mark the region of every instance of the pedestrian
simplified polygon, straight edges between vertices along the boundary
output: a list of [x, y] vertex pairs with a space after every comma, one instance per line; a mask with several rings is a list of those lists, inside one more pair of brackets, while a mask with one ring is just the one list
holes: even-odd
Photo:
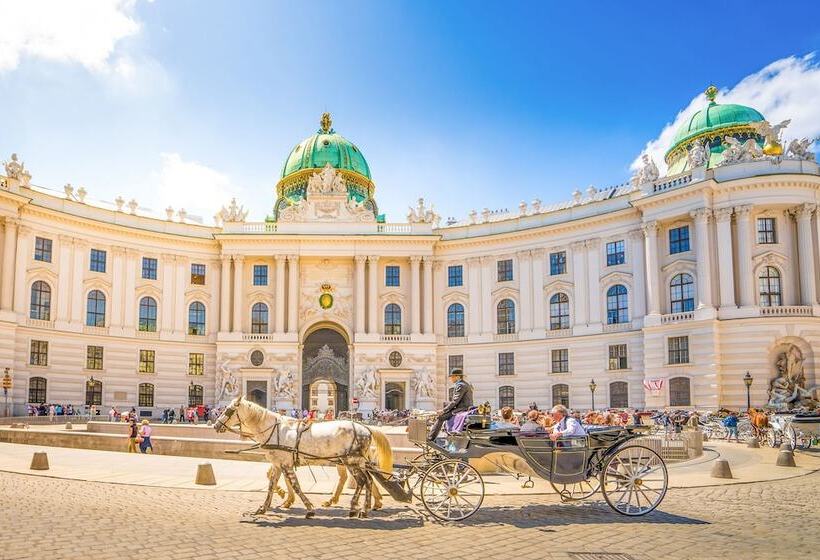
[[129, 434], [128, 438], [129, 440], [127, 452], [130, 453], [137, 453], [137, 445], [138, 429], [135, 418], [131, 418], [129, 424]]
[[49, 421], [53, 423], [54, 419], [56, 412], [56, 407], [52, 404], [50, 404], [48, 409], [48, 413]]
[[172, 407], [168, 412], [168, 422], [169, 424], [173, 424], [175, 419], [175, 411]]
[[152, 443], [150, 437], [151, 437], [152, 429], [148, 420], [142, 420], [138, 438], [140, 452], [144, 454], [149, 452], [153, 453]]
[[726, 440], [731, 441], [732, 434], [734, 435], [735, 441], [739, 443], [738, 430], [738, 420], [736, 412], [730, 412], [728, 416], [723, 420], [723, 425], [727, 428], [727, 433]]

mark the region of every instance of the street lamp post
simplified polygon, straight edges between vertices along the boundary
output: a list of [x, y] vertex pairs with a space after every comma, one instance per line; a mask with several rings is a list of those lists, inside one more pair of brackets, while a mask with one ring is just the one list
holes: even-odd
[[95, 386], [95, 380], [92, 374], [86, 383], [87, 392], [86, 390], [86, 399], [85, 399], [87, 411], [89, 418], [89, 422], [91, 419], [91, 405], [93, 405], [93, 390]]
[[592, 400], [591, 398], [591, 410], [595, 410], [594, 398], [594, 394], [597, 387], [597, 385], [594, 380], [595, 379], [592, 379], [589, 384], [589, 388], [591, 393]]
[[9, 372], [10, 368], [6, 367], [4, 373], [2, 380], [2, 384], [4, 395], [4, 416], [9, 417], [8, 392], [13, 387], [12, 379]]
[[743, 378], [746, 389], [747, 403], [747, 411], [751, 409], [750, 400], [750, 388], [753, 382], [753, 378], [748, 370]]

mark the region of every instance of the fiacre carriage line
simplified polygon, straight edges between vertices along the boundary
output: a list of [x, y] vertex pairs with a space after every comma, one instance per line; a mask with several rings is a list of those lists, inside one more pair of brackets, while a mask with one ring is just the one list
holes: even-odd
[[[485, 483], [479, 471], [470, 463], [470, 459], [483, 459], [512, 475], [542, 478], [550, 483], [563, 501], [583, 500], [600, 491], [610, 508], [625, 516], [640, 516], [650, 513], [662, 502], [668, 487], [667, 467], [659, 454], [633, 440], [647, 433], [649, 428], [641, 426], [612, 426], [590, 427], [587, 435], [551, 440], [546, 432], [522, 432], [517, 428], [490, 429], [490, 415], [476, 414], [468, 416], [464, 431], [428, 441], [426, 420], [413, 418], [408, 423], [408, 438], [420, 451], [409, 463], [393, 465], [390, 445], [382, 433], [356, 421], [340, 420], [305, 424], [301, 421], [269, 411], [239, 396], [227, 407], [214, 426], [218, 432], [231, 431], [253, 440], [256, 444], [244, 451], [259, 450], [265, 452], [271, 462], [268, 495], [257, 513], [268, 511], [274, 493], [284, 494], [277, 486], [278, 479], [283, 473], [289, 496], [284, 506], [292, 505], [295, 493], [304, 504], [309, 518], [314, 517], [314, 507], [301, 490], [294, 468], [308, 464], [336, 464], [342, 479], [348, 470], [356, 482], [349, 513], [350, 517], [367, 517], [372, 496], [376, 498], [375, 508], [379, 508], [380, 498], [375, 482], [401, 503], [420, 502], [430, 515], [441, 521], [462, 521], [478, 512], [485, 495]], [[359, 510], [359, 499], [364, 489], [365, 497], [363, 508]], [[341, 479], [333, 497], [337, 500], [343, 483]]]

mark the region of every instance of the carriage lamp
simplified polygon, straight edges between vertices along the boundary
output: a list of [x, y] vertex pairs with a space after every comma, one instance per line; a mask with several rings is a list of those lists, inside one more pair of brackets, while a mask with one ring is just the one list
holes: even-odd
[[591, 410], [595, 411], [594, 398], [594, 393], [597, 387], [597, 385], [594, 380], [595, 379], [592, 379], [589, 384], [589, 388], [591, 393], [592, 400], [591, 405]]
[[748, 370], [743, 378], [744, 383], [746, 387], [747, 405], [747, 410], [751, 409], [750, 400], [750, 388], [753, 382], [753, 378]]

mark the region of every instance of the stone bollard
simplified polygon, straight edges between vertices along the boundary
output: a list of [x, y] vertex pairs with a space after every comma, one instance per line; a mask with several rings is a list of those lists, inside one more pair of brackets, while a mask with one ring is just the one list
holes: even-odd
[[715, 462], [711, 470], [710, 476], [714, 478], [732, 479], [733, 477], [728, 461], [724, 459], [719, 459], [715, 461]]
[[73, 426], [71, 422], [67, 422], [65, 426], [65, 430], [73, 430]]
[[760, 448], [760, 445], [758, 439], [754, 437], [750, 437], [747, 441], [747, 447], [750, 448]]
[[212, 420], [209, 419], [207, 422], [208, 427], [209, 426], [212, 426], [213, 424]]
[[789, 467], [796, 467], [793, 451], [790, 444], [785, 442], [780, 446], [780, 450], [777, 457], [776, 466]]
[[47, 453], [42, 451], [40, 452], [34, 452], [30, 467], [31, 470], [49, 470], [49, 465]]
[[196, 476], [195, 483], [199, 485], [216, 485], [215, 475], [211, 463], [203, 463], [198, 465], [197, 470]]

